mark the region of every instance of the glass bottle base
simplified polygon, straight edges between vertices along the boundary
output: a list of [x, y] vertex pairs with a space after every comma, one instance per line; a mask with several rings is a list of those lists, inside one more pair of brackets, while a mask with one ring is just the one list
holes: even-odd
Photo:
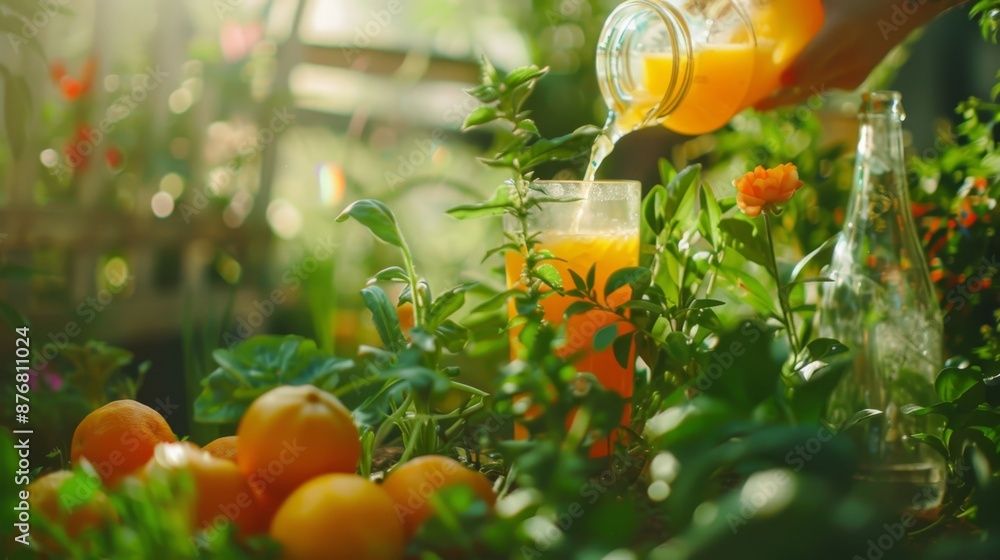
[[941, 505], [944, 495], [946, 482], [942, 465], [932, 462], [869, 466], [862, 465], [855, 477], [858, 491], [867, 496], [875, 496], [879, 502], [894, 510], [919, 512], [933, 510]]

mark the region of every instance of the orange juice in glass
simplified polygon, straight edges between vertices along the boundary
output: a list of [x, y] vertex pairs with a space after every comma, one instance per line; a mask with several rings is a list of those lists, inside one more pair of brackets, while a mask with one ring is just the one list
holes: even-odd
[[[595, 264], [595, 288], [599, 297], [603, 297], [604, 287], [610, 275], [619, 269], [637, 266], [639, 259], [639, 210], [642, 189], [638, 182], [623, 181], [577, 182], [537, 181], [533, 184], [547, 196], [571, 201], [545, 203], [530, 217], [529, 230], [541, 233], [536, 250], [549, 250], [559, 260], [547, 261], [561, 273], [564, 286], [573, 287], [570, 269], [585, 278]], [[594, 310], [565, 319], [565, 310], [578, 299], [554, 294], [541, 301], [545, 320], [553, 324], [566, 324], [566, 342], [559, 352], [563, 357], [578, 356], [574, 364], [578, 371], [592, 373], [603, 386], [630, 400], [633, 392], [634, 364], [622, 367], [616, 359], [612, 348], [595, 352], [593, 344], [594, 335], [603, 328], [617, 322], [620, 334], [628, 332], [631, 326], [614, 315], [603, 311]], [[522, 254], [510, 251], [506, 255], [507, 286], [515, 288], [519, 285], [525, 263]], [[605, 303], [613, 307], [631, 299], [627, 286], [611, 294]], [[590, 452], [594, 456], [604, 456], [610, 452], [610, 441], [596, 443]], [[508, 232], [520, 232], [520, 223], [507, 216], [504, 226]], [[511, 357], [515, 359], [518, 351], [517, 329], [511, 332]], [[515, 425], [515, 437], [525, 439], [528, 433], [522, 425]], [[627, 406], [621, 424], [627, 425], [631, 417]], [[513, 300], [509, 305], [510, 317], [517, 315]]]

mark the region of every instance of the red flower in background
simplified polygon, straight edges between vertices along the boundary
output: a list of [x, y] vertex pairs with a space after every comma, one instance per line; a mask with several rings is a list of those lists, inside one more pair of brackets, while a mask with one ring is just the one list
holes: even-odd
[[81, 170], [86, 169], [96, 147], [94, 145], [89, 131], [89, 127], [85, 124], [81, 124], [76, 127], [76, 131], [72, 139], [64, 146], [64, 151], [67, 161], [72, 168]]
[[113, 171], [117, 171], [121, 169], [123, 161], [123, 155], [120, 149], [113, 146], [105, 152], [105, 160], [109, 168]]
[[50, 75], [54, 83], [56, 83], [65, 99], [69, 101], [73, 101], [78, 99], [87, 93], [92, 89], [94, 77], [96, 73], [96, 58], [92, 55], [87, 58], [82, 67], [79, 78], [75, 78], [68, 74], [65, 63], [61, 61], [53, 61], [50, 65]]

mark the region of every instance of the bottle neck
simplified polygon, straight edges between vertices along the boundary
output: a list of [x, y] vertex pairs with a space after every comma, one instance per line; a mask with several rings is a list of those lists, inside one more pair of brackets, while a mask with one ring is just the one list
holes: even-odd
[[849, 227], [863, 227], [870, 233], [887, 232], [901, 228], [913, 229], [912, 215], [907, 188], [903, 138], [903, 115], [892, 111], [874, 112], [863, 111], [860, 116], [861, 124], [855, 171], [855, 187], [848, 204], [847, 215]]

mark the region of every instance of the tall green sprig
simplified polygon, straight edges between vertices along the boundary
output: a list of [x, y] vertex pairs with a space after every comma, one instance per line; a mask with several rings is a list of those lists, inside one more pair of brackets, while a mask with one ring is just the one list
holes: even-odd
[[[507, 411], [532, 433], [531, 441], [511, 445], [501, 441], [501, 448], [518, 450], [506, 456], [513, 461], [530, 456], [538, 460], [524, 459], [519, 464], [526, 464], [555, 466], [561, 450], [574, 450], [587, 447], [617, 428], [625, 404], [620, 396], [603, 389], [592, 375], [578, 373], [557, 351], [562, 345], [562, 326], [545, 323], [540, 302], [546, 297], [564, 293], [563, 278], [552, 263], [557, 256], [538, 246], [539, 232], [532, 230], [531, 216], [542, 205], [567, 201], [562, 198], [553, 198], [534, 183], [536, 169], [543, 164], [557, 162], [572, 164], [586, 158], [599, 131], [598, 127], [586, 126], [554, 139], [543, 138], [525, 107], [526, 102], [547, 70], [533, 66], [517, 69], [505, 74], [483, 59], [481, 84], [467, 91], [484, 104], [470, 113], [464, 128], [488, 127], [495, 134], [494, 155], [479, 159], [487, 165], [511, 170], [512, 178], [500, 185], [488, 201], [452, 208], [448, 213], [459, 220], [501, 216], [507, 220], [504, 243], [486, 253], [486, 259], [498, 253], [516, 253], [523, 261], [518, 283], [479, 306], [478, 311], [496, 310], [513, 298], [516, 312], [507, 327], [517, 329], [521, 359], [506, 367], [503, 387], [497, 398], [500, 409]], [[572, 409], [577, 411], [571, 426], [567, 427], [566, 419]], [[532, 471], [532, 476], [549, 477], [540, 472]]]
[[485, 202], [452, 208], [448, 213], [458, 219], [471, 219], [491, 216], [506, 215], [518, 225], [517, 229], [510, 228], [505, 233], [506, 243], [486, 253], [486, 259], [499, 252], [514, 251], [521, 253], [525, 262], [520, 282], [527, 289], [500, 293], [492, 302], [499, 305], [512, 296], [517, 297], [519, 315], [528, 315], [538, 311], [538, 301], [545, 295], [544, 285], [559, 293], [562, 289], [562, 281], [557, 269], [545, 261], [554, 260], [551, 252], [535, 250], [538, 234], [529, 228], [529, 216], [540, 204], [559, 201], [548, 197], [533, 185], [535, 170], [544, 163], [578, 161], [588, 153], [600, 129], [590, 125], [582, 127], [569, 134], [552, 139], [543, 138], [525, 105], [540, 80], [549, 70], [531, 65], [503, 74], [484, 57], [482, 61], [480, 85], [466, 91], [484, 104], [469, 115], [464, 124], [464, 130], [487, 126], [496, 130], [496, 155], [479, 159], [490, 167], [511, 169], [512, 179], [499, 186], [492, 197]]

